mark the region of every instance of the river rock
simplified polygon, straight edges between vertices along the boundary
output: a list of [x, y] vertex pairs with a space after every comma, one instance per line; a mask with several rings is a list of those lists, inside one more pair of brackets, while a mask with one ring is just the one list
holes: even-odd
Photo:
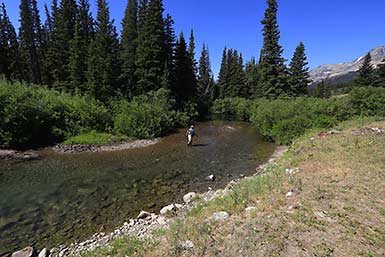
[[163, 207], [160, 211], [160, 214], [163, 215], [168, 214], [166, 213], [171, 212], [175, 210], [176, 206], [173, 204]]
[[211, 182], [215, 181], [216, 178], [215, 175], [210, 175], [206, 177], [205, 180], [207, 181], [211, 181]]
[[214, 221], [221, 221], [229, 219], [230, 215], [226, 212], [224, 211], [220, 211], [222, 212], [218, 212], [214, 213], [212, 217]]
[[23, 249], [13, 253], [11, 256], [14, 257], [33, 257], [35, 253], [34, 248], [30, 246], [28, 247], [27, 247]]
[[183, 196], [183, 201], [187, 204], [191, 202], [196, 196], [196, 193], [194, 192], [190, 192]]
[[47, 257], [49, 254], [49, 250], [48, 252], [47, 248], [43, 248], [45, 249], [41, 250], [38, 256], [39, 257]]
[[145, 211], [141, 211], [137, 217], [137, 219], [145, 219], [151, 216], [151, 213]]

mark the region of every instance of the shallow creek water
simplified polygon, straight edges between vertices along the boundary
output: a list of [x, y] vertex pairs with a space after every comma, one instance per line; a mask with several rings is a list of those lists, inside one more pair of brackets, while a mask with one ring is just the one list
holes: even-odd
[[[0, 161], [0, 256], [32, 244], [38, 248], [51, 247], [84, 239], [99, 231], [108, 232], [121, 225], [130, 218], [136, 217], [140, 210], [158, 211], [164, 206], [174, 202], [182, 202], [183, 195], [191, 191], [200, 192], [207, 191], [208, 187], [217, 188], [225, 186], [228, 182], [241, 174], [250, 175], [254, 173], [257, 165], [266, 161], [271, 155], [275, 148], [274, 144], [263, 141], [249, 124], [240, 122], [210, 122], [198, 123], [197, 130], [200, 136], [195, 142], [195, 146], [187, 149], [184, 134], [186, 130], [180, 130], [162, 139], [158, 144], [148, 147], [115, 152], [72, 154], [58, 154], [49, 150], [41, 151], [41, 159], [32, 161]], [[216, 176], [216, 182], [206, 182], [205, 177], [212, 174]]]

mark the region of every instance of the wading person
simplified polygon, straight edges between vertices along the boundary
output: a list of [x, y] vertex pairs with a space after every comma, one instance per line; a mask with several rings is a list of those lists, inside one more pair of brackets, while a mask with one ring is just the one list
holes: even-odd
[[194, 136], [197, 136], [198, 138], [198, 134], [196, 132], [194, 125], [191, 125], [189, 129], [188, 129], [186, 133], [187, 139], [188, 141], [187, 146], [192, 146]]

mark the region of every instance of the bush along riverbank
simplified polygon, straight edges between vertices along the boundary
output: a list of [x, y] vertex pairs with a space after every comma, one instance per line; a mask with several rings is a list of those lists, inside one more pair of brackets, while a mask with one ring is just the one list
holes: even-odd
[[2, 80], [0, 84], [0, 148], [7, 149], [25, 149], [50, 145], [63, 142], [67, 145], [72, 144], [97, 146], [135, 139], [148, 139], [158, 137], [179, 126], [185, 126], [197, 113], [193, 110], [187, 112], [175, 110], [176, 103], [169, 90], [161, 89], [134, 98], [130, 101], [122, 100], [111, 101], [108, 105], [103, 104], [90, 97], [78, 95], [74, 95], [56, 91], [39, 86], [35, 86], [22, 83], [12, 83]]
[[[108, 235], [96, 235], [90, 240], [67, 248], [63, 247], [54, 249], [50, 256], [209, 256], [219, 255], [224, 256], [295, 256], [299, 255], [314, 256], [381, 256], [385, 254], [385, 235], [383, 229], [385, 218], [384, 204], [385, 192], [380, 181], [384, 180], [385, 160], [385, 122], [375, 122], [371, 119], [341, 123], [331, 131], [314, 130], [295, 140], [287, 152], [260, 168], [257, 175], [230, 183], [225, 189], [200, 195], [189, 194], [184, 197], [185, 205], [173, 205], [163, 208], [160, 215], [142, 213], [138, 218], [145, 221], [129, 220], [123, 227]], [[138, 224], [149, 223], [140, 229], [143, 233], [137, 232]], [[128, 234], [120, 231], [135, 231]]]
[[343, 121], [363, 117], [372, 116], [376, 116], [380, 119], [385, 116], [385, 88], [370, 87], [354, 88], [347, 96], [325, 99], [308, 97], [270, 100], [257, 99], [255, 100], [249, 100], [241, 98], [228, 98], [216, 100], [212, 107], [212, 113], [220, 114], [235, 115], [244, 120], [252, 122], [261, 134], [266, 137], [274, 140], [280, 144], [290, 144], [294, 139], [315, 128], [324, 129], [328, 129]]

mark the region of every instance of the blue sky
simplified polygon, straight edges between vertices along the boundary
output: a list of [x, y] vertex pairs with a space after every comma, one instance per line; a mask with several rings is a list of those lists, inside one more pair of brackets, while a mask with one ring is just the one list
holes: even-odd
[[[322, 64], [345, 62], [364, 54], [376, 46], [385, 45], [385, 0], [278, 0], [279, 6], [279, 22], [281, 33], [281, 44], [285, 49], [284, 54], [285, 58], [290, 59], [296, 46], [301, 39], [305, 44], [310, 68], [314, 68]], [[170, 13], [174, 19], [177, 33], [184, 31], [187, 35], [192, 27], [195, 32], [198, 58], [202, 45], [205, 41], [209, 46], [212, 65], [215, 75], [219, 69], [223, 47], [226, 46], [240, 50], [246, 60], [254, 56], [258, 57], [262, 42], [261, 31], [262, 27], [260, 22], [263, 18], [267, 0], [164, 0], [166, 12]], [[111, 15], [116, 21], [115, 25], [120, 29], [123, 15], [127, 0], [109, 0]], [[18, 26], [19, 0], [3, 0], [15, 26]], [[37, 0], [43, 11], [44, 2], [50, 5], [52, 0]], [[91, 0], [93, 13], [95, 13], [96, 0]]]

